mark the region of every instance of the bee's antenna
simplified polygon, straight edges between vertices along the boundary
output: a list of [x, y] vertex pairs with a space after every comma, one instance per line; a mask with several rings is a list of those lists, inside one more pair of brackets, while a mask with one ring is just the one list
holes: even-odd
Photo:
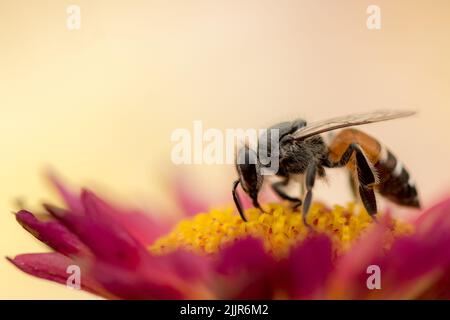
[[237, 192], [237, 187], [240, 182], [239, 178], [238, 180], [234, 181], [233, 184], [232, 192], [233, 198], [234, 201], [238, 211], [243, 221], [247, 222], [247, 220], [244, 214], [241, 201], [239, 196]]

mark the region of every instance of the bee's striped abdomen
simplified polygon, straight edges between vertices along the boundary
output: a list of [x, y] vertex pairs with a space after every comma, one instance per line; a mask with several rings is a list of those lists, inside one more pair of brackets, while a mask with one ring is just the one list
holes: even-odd
[[383, 145], [378, 162], [375, 165], [375, 169], [377, 170], [379, 178], [379, 184], [376, 186], [380, 194], [394, 202], [401, 205], [415, 207], [420, 207], [417, 190], [411, 178], [409, 173], [401, 162]]
[[[329, 155], [332, 161], [338, 161], [350, 144], [355, 143], [361, 147], [367, 159], [374, 167], [378, 178], [374, 188], [383, 196], [395, 203], [406, 206], [420, 207], [416, 188], [408, 172], [403, 165], [389, 150], [373, 137], [357, 129], [351, 128], [343, 130], [335, 136], [329, 147]], [[346, 166], [351, 172], [355, 172], [355, 162], [353, 158]]]

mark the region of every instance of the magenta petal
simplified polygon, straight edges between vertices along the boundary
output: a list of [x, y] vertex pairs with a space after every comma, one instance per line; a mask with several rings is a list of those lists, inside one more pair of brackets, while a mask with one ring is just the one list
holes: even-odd
[[[403, 289], [408, 291], [408, 286], [414, 285], [414, 281], [422, 277], [432, 274], [436, 277], [435, 281], [440, 282], [440, 279], [448, 279], [450, 275], [450, 199], [446, 199], [426, 211], [422, 217], [416, 222], [416, 232], [411, 236], [401, 238], [396, 241], [390, 251], [379, 261], [385, 271], [386, 282], [391, 286], [391, 291]], [[450, 288], [447, 288], [446, 296], [450, 295]]]
[[226, 277], [226, 283], [221, 284], [217, 290], [218, 297], [222, 299], [272, 299], [279, 284], [277, 283], [278, 273], [276, 269], [277, 266], [272, 257], [265, 252], [261, 241], [252, 238], [248, 238], [243, 240], [238, 241], [229, 247], [224, 249], [221, 254], [216, 266], [217, 272]]
[[146, 246], [150, 244], [156, 239], [166, 233], [170, 229], [171, 225], [168, 221], [164, 221], [163, 218], [158, 219], [153, 219], [150, 215], [135, 211], [132, 212], [119, 209], [111, 205], [90, 191], [83, 190], [81, 196], [81, 200], [83, 204], [86, 215], [95, 220], [101, 221], [113, 228], [124, 229], [132, 236], [143, 245]]
[[91, 192], [84, 190], [81, 195], [70, 190], [54, 173], [50, 172], [48, 175], [49, 179], [56, 188], [72, 213], [81, 215], [85, 214], [86, 206], [91, 214], [99, 218], [107, 218], [107, 220], [114, 220], [120, 224], [137, 240], [142, 244], [146, 246], [150, 244], [156, 239], [167, 232], [172, 226], [172, 222], [164, 219], [160, 214], [158, 218], [153, 218], [148, 214], [142, 212], [123, 210], [112, 206]]
[[439, 280], [437, 281], [420, 295], [420, 299], [432, 300], [436, 300], [440, 299], [445, 300], [450, 300], [450, 268], [447, 268], [447, 269]]
[[383, 254], [383, 244], [386, 234], [389, 230], [389, 225], [391, 221], [389, 214], [385, 214], [381, 219], [378, 224], [374, 225], [371, 229], [356, 242], [349, 251], [337, 259], [335, 269], [331, 285], [333, 291], [343, 297], [351, 297], [355, 298], [368, 293], [367, 287], [365, 283], [367, 276], [367, 267], [374, 263], [375, 259]]
[[163, 217], [152, 217], [149, 215], [138, 211], [121, 214], [117, 214], [115, 217], [119, 224], [140, 243], [144, 246], [147, 246], [153, 243], [155, 240], [168, 233], [173, 226], [172, 222], [166, 221], [165, 222]]
[[415, 224], [417, 228], [417, 234], [421, 234], [425, 236], [439, 237], [442, 233], [447, 233], [450, 229], [450, 196], [441, 201], [435, 205], [424, 211], [422, 215], [418, 218]]
[[224, 274], [231, 274], [243, 271], [254, 272], [260, 268], [264, 268], [270, 266], [274, 263], [273, 259], [265, 252], [261, 241], [250, 237], [239, 241], [222, 250], [217, 266], [217, 271]]
[[60, 179], [54, 172], [51, 171], [47, 173], [48, 178], [53, 185], [57, 190], [71, 211], [79, 213], [83, 213], [83, 207], [80, 200], [79, 195], [70, 190], [69, 189]]
[[167, 280], [167, 275], [163, 274], [151, 276], [147, 276], [141, 269], [132, 271], [116, 268], [108, 264], [99, 263], [93, 268], [93, 273], [96, 279], [110, 292], [123, 299], [182, 299], [183, 297], [182, 293]]
[[84, 189], [81, 194], [81, 201], [83, 205], [84, 210], [87, 216], [94, 220], [102, 221], [106, 224], [113, 224], [114, 220], [113, 219], [114, 215], [117, 214], [114, 209], [108, 204], [104, 201], [95, 195], [94, 193]]
[[17, 221], [28, 231], [38, 239], [64, 255], [84, 255], [88, 254], [88, 249], [74, 234], [58, 221], [39, 221], [32, 213], [22, 210], [16, 214]]
[[[67, 272], [70, 265], [77, 265], [74, 260], [58, 253], [36, 253], [34, 254], [25, 254], [19, 255], [13, 258], [6, 258], [12, 263], [21, 270], [33, 276], [52, 281], [66, 285], [68, 279], [71, 274]], [[80, 285], [82, 289], [93, 293], [99, 295], [110, 297], [112, 296], [108, 294], [104, 295], [104, 290], [96, 281], [92, 279], [88, 272], [81, 266], [79, 266], [81, 270], [80, 278], [81, 282]]]
[[88, 246], [98, 259], [102, 259], [110, 263], [126, 268], [134, 268], [142, 262], [142, 256], [147, 253], [142, 246], [124, 230], [114, 225], [110, 221], [94, 220], [87, 216], [82, 216], [60, 209], [52, 207], [47, 205], [46, 207], [49, 212], [63, 222], [65, 226], [77, 235], [83, 243]]
[[289, 289], [291, 297], [298, 298], [323, 298], [325, 285], [332, 271], [332, 251], [330, 239], [325, 236], [316, 236], [316, 237], [308, 239], [293, 250], [287, 262], [286, 268], [287, 272], [283, 274], [286, 278], [286, 283]]
[[211, 262], [208, 258], [180, 250], [174, 252], [163, 256], [151, 256], [150, 264], [154, 265], [157, 260], [164, 270], [177, 276], [178, 277], [187, 281], [193, 281], [197, 282], [200, 281], [204, 283], [208, 282], [210, 280]]
[[392, 249], [381, 262], [386, 271], [386, 276], [394, 286], [398, 286], [414, 280], [434, 270], [440, 270], [449, 272], [450, 264], [450, 234], [440, 240], [440, 241], [429, 243], [423, 239], [415, 237], [407, 237], [397, 240]]
[[130, 299], [194, 299], [210, 297], [210, 291], [207, 284], [210, 283], [210, 266], [209, 259], [181, 251], [178, 251], [165, 256], [152, 256], [148, 255], [143, 263], [134, 270], [126, 270], [122, 268], [118, 268], [109, 264], [101, 262], [96, 263], [93, 269], [93, 273], [96, 279], [106, 288], [115, 295], [121, 298]]
[[[421, 294], [423, 290], [430, 287], [444, 279], [448, 279], [450, 274], [450, 240], [449, 227], [450, 213], [449, 201], [446, 200], [426, 211], [416, 222], [416, 230], [414, 234], [396, 239], [391, 248], [385, 252], [384, 245], [385, 236], [389, 233], [389, 218], [385, 217], [346, 254], [337, 261], [336, 271], [333, 280], [332, 290], [337, 296], [347, 298], [363, 298], [372, 297], [389, 298], [416, 297]], [[369, 276], [367, 270], [370, 265], [379, 266], [381, 273], [381, 290], [368, 290], [366, 283]], [[424, 279], [431, 282], [424, 286], [417, 286]], [[450, 295], [450, 290], [446, 290], [446, 296]], [[432, 277], [427, 279], [427, 275]]]

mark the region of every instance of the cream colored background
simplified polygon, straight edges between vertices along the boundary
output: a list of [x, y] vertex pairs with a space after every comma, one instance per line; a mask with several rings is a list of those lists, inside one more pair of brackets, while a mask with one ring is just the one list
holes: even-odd
[[[353, 112], [387, 108], [412, 108], [421, 112], [416, 118], [369, 126], [365, 129], [388, 144], [413, 172], [425, 204], [448, 192], [450, 153], [450, 1], [324, 1], [215, 0], [105, 1], [37, 1], [1, 0], [0, 5], [0, 214], [1, 256], [46, 250], [16, 224], [10, 212], [16, 209], [15, 200], [21, 197], [31, 208], [37, 208], [40, 201], [54, 198], [41, 173], [49, 166], [55, 168], [74, 185], [94, 186], [109, 195], [117, 195], [122, 201], [141, 205], [169, 200], [162, 186], [170, 171], [170, 132], [180, 127], [191, 128], [193, 119], [203, 120], [206, 126], [219, 128], [262, 127], [277, 121], [301, 116], [311, 120]], [[2, 259], [0, 263], [0, 298], [90, 298], [90, 295], [30, 277], [16, 270]], [[208, 194], [227, 190], [235, 174], [231, 166], [184, 167], [191, 174], [203, 178]], [[318, 187], [318, 198], [341, 202], [347, 194], [342, 174], [332, 175], [330, 185]], [[67, 31], [66, 26], [66, 7], [72, 3], [81, 6], [83, 27], [78, 31]], [[378, 4], [382, 11], [382, 30], [369, 32], [366, 27], [366, 9], [369, 4]]]

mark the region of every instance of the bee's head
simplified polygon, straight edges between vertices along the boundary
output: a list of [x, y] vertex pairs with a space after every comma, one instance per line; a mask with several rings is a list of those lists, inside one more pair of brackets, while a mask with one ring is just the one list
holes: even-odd
[[246, 221], [243, 212], [242, 204], [236, 191], [237, 185], [240, 183], [245, 192], [252, 200], [253, 205], [258, 208], [260, 208], [257, 197], [263, 182], [263, 177], [256, 152], [247, 146], [243, 146], [238, 152], [236, 158], [236, 167], [239, 179], [234, 182], [233, 191], [233, 197], [237, 208], [242, 218]]

